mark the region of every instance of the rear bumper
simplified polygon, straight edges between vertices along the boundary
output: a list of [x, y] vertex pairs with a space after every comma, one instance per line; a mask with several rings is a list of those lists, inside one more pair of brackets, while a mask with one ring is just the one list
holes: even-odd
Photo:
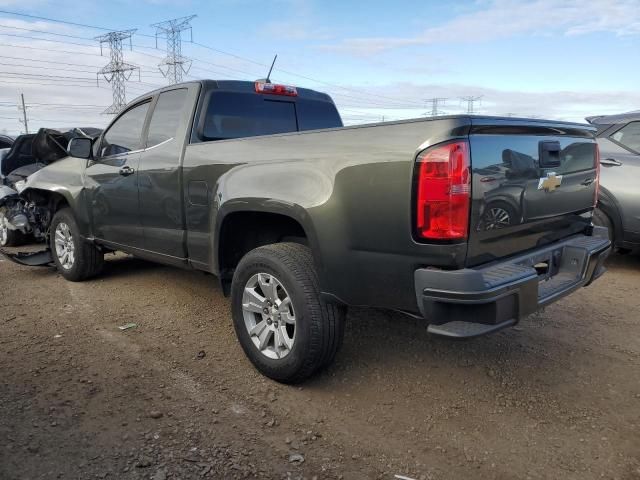
[[534, 250], [522, 255], [477, 268], [448, 271], [429, 269], [415, 270], [414, 277], [418, 305], [423, 316], [431, 322], [428, 329], [431, 333], [454, 337], [472, 337], [492, 332], [515, 324], [521, 319], [583, 286], [587, 286], [605, 272], [604, 262], [611, 249], [606, 228], [594, 227], [591, 235], [578, 235]]

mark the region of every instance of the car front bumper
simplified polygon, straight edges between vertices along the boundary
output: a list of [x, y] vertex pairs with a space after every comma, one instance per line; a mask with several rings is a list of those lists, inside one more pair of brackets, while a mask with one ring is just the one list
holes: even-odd
[[604, 262], [611, 250], [606, 228], [594, 227], [591, 235], [577, 235], [511, 258], [475, 268], [448, 271], [425, 268], [416, 270], [414, 276], [417, 300], [421, 313], [430, 322], [428, 332], [451, 337], [464, 338], [487, 334], [516, 324], [519, 320], [581, 287], [588, 285], [605, 272]]

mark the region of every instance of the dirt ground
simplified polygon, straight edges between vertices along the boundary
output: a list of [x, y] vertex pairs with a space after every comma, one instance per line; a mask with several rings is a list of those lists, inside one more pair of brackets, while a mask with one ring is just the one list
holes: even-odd
[[[299, 387], [283, 386], [257, 375], [236, 342], [229, 315], [229, 305], [212, 276], [150, 264], [121, 255], [110, 259], [101, 278], [83, 283], [68, 283], [51, 269], [22, 267], [0, 258], [0, 479], [167, 479], [222, 478], [394, 479], [396, 475], [417, 479], [640, 479], [640, 256], [613, 256], [607, 276], [507, 331], [471, 341], [453, 341], [429, 336], [422, 322], [381, 311], [358, 309], [349, 312], [344, 346], [331, 369]], [[121, 332], [117, 327], [132, 322], [138, 326]]]

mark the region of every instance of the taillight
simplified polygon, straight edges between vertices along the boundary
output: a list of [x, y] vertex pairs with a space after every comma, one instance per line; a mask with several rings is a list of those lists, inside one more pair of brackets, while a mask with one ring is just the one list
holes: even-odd
[[599, 196], [600, 182], [600, 155], [599, 146], [596, 142], [595, 147], [595, 152], [596, 174], [595, 183], [594, 208], [597, 207], [598, 200]]
[[417, 234], [421, 239], [438, 240], [466, 239], [468, 235], [471, 183], [469, 147], [467, 141], [457, 141], [434, 146], [419, 154], [417, 160], [416, 225]]
[[255, 90], [257, 93], [277, 95], [290, 96], [297, 96], [297, 91], [296, 87], [278, 84], [274, 84], [263, 82], [255, 82]]

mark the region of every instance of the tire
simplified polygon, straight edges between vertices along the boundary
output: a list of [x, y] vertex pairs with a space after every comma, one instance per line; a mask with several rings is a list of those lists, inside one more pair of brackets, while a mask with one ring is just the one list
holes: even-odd
[[[67, 208], [63, 208], [55, 213], [50, 226], [50, 246], [55, 264], [60, 274], [69, 281], [81, 281], [96, 276], [102, 269], [104, 261], [104, 255], [96, 246], [85, 241], [81, 238], [77, 224], [71, 210]], [[56, 238], [65, 240], [65, 251], [71, 251], [71, 261], [61, 253], [61, 249], [56, 244]]]
[[594, 225], [608, 228], [609, 239], [614, 247], [615, 233], [613, 223], [610, 218], [605, 212], [598, 208], [595, 208], [593, 215], [593, 221]]
[[[280, 243], [257, 248], [244, 255], [234, 273], [231, 289], [232, 315], [235, 329], [239, 342], [248, 358], [260, 373], [281, 383], [299, 383], [332, 363], [342, 343], [344, 332], [345, 308], [323, 301], [320, 297], [319, 283], [311, 251], [308, 247], [294, 243]], [[285, 327], [287, 336], [293, 335], [289, 346], [282, 335], [281, 349], [276, 344], [277, 331], [268, 335], [268, 347], [261, 350], [257, 344], [262, 335], [250, 334], [249, 329], [253, 325], [262, 334], [271, 328], [279, 329], [277, 321], [264, 325], [271, 318], [263, 310], [265, 303], [255, 302], [253, 306], [259, 305], [256, 311], [248, 311], [243, 305], [248, 291], [258, 292], [258, 297], [251, 296], [252, 300], [261, 297], [269, 304], [268, 294], [261, 288], [265, 285], [274, 287], [275, 297], [281, 301], [279, 309], [284, 307], [289, 299], [292, 311], [285, 309], [285, 314], [274, 313], [272, 317], [280, 320], [280, 330]], [[291, 323], [281, 319], [295, 317], [294, 333], [287, 333]]]
[[5, 210], [3, 207], [0, 211], [0, 247], [11, 247], [18, 246], [22, 245], [26, 243], [26, 235], [19, 231], [9, 229], [5, 224]]

